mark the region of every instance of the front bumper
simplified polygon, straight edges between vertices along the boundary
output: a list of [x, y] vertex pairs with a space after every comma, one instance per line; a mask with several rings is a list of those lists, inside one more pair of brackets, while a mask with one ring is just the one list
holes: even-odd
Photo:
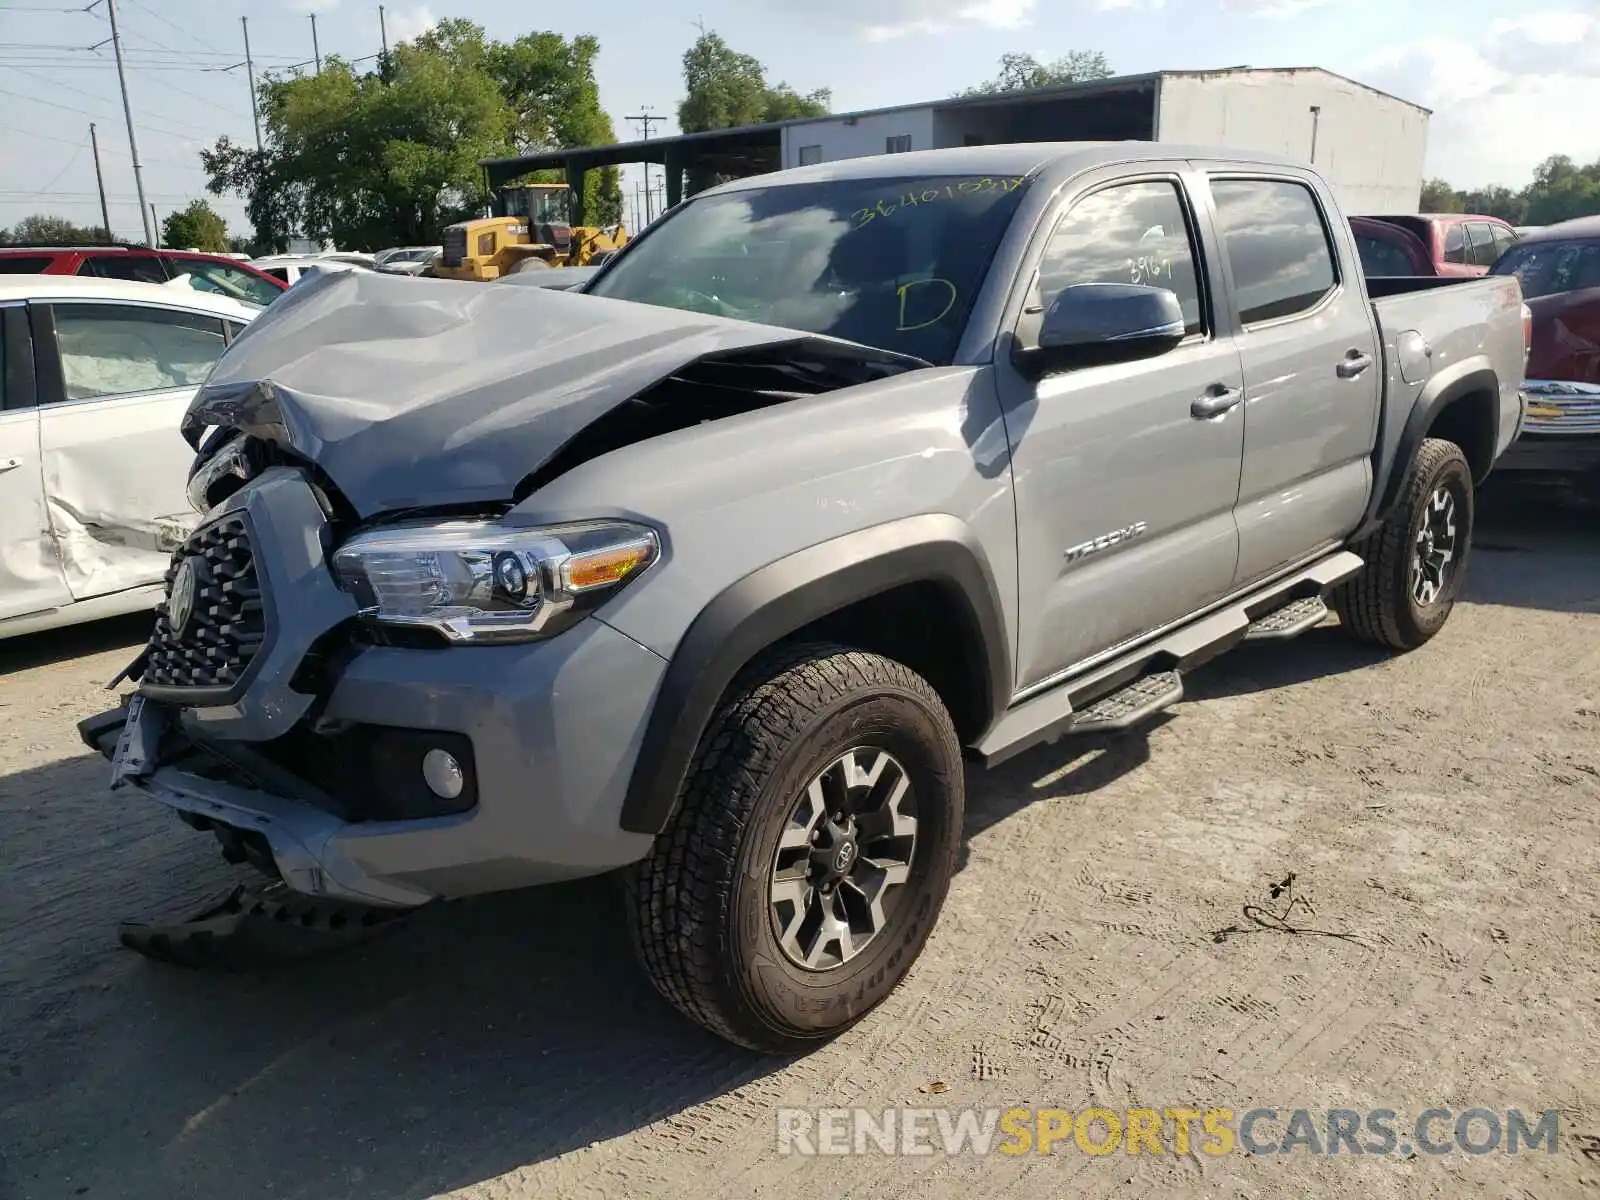
[[1502, 457], [1499, 467], [1508, 472], [1533, 472], [1583, 476], [1600, 470], [1600, 385], [1561, 381], [1527, 380], [1524, 385], [1525, 408], [1519, 435]]
[[[83, 740], [115, 761], [112, 788], [142, 793], [198, 824], [264, 847], [284, 881], [298, 893], [400, 907], [600, 873], [644, 857], [653, 839], [621, 830], [619, 816], [665, 659], [593, 617], [547, 641], [518, 645], [431, 649], [367, 646], [347, 655], [316, 695], [294, 680], [302, 662], [350, 612], [318, 558], [320, 510], [307, 527], [309, 489], [292, 475], [248, 491], [229, 510], [247, 509], [265, 591], [272, 597], [272, 632], [239, 697], [202, 706], [183, 706], [162, 688], [141, 692], [134, 729], [126, 730], [127, 706], [81, 723]], [[353, 819], [304, 778], [265, 755], [291, 737], [313, 753], [332, 753], [338, 731], [371, 727], [465, 737], [470, 742], [476, 803], [467, 813], [402, 820]]]

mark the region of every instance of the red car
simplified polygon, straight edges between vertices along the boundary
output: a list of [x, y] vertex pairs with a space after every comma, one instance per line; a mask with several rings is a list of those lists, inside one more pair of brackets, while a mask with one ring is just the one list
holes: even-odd
[[1584, 217], [1528, 232], [1495, 266], [1492, 274], [1517, 276], [1533, 323], [1525, 386], [1526, 408], [1521, 435], [1503, 459], [1506, 470], [1534, 470], [1581, 476], [1600, 490], [1600, 217]]
[[71, 247], [25, 246], [0, 246], [0, 274], [84, 275], [140, 282], [164, 283], [183, 274], [190, 275], [193, 287], [264, 307], [285, 290], [288, 285], [241, 261], [222, 255], [130, 245], [96, 245]]
[[1430, 274], [1449, 277], [1477, 276], [1484, 274], [1517, 240], [1516, 232], [1510, 224], [1496, 217], [1453, 213], [1428, 213], [1407, 215], [1374, 215], [1370, 219], [1395, 225], [1413, 234], [1422, 241], [1435, 268]]

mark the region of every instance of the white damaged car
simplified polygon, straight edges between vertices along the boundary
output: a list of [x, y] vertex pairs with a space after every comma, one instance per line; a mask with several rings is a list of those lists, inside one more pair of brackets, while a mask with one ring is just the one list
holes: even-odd
[[262, 309], [178, 284], [161, 285], [82, 277], [0, 276], [0, 638], [156, 606], [171, 554], [199, 521], [185, 494], [192, 451], [178, 431], [182, 413], [224, 349]]

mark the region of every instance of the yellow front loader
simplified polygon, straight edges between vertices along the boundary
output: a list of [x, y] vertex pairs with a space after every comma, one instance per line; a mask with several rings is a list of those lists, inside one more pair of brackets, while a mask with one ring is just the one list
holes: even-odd
[[587, 266], [598, 256], [615, 252], [628, 242], [628, 235], [622, 225], [607, 227], [570, 225], [571, 193], [565, 184], [528, 184], [506, 190], [508, 215], [465, 221], [447, 227], [442, 238], [443, 249], [425, 274], [441, 278], [480, 281], [495, 281], [529, 259], [548, 267]]

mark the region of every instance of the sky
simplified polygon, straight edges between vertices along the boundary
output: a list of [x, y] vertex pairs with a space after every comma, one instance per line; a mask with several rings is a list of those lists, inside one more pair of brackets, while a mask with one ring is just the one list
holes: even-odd
[[[1517, 9], [1501, 0], [883, 0], [593, 0], [553, 7], [500, 0], [386, 0], [384, 17], [391, 46], [447, 16], [471, 18], [500, 40], [541, 28], [597, 35], [602, 47], [597, 69], [602, 98], [623, 141], [638, 135], [630, 116], [648, 111], [666, 119], [651, 134], [675, 132], [671, 118], [682, 93], [681, 58], [702, 22], [800, 92], [831, 88], [835, 112], [938, 99], [992, 76], [1002, 53], [1026, 50], [1044, 61], [1072, 50], [1102, 50], [1118, 73], [1229, 67], [1320, 66], [1432, 108], [1426, 172], [1462, 187], [1525, 184], [1539, 160], [1558, 152], [1586, 162], [1600, 157], [1600, 24], [1600, 0], [1533, 0]], [[128, 55], [128, 86], [148, 198], [162, 216], [205, 192], [197, 151], [225, 133], [243, 143], [254, 142], [240, 18], [246, 16], [256, 70], [311, 69], [313, 13], [320, 52], [355, 60], [380, 50], [379, 6], [366, 0], [117, 0], [117, 18]], [[87, 125], [95, 122], [114, 232], [120, 237], [143, 237], [111, 46], [89, 49], [109, 37], [105, 0], [85, 12], [82, 0], [0, 0], [0, 227], [39, 211], [97, 224], [99, 206]], [[248, 232], [241, 200], [212, 198], [234, 232]]]

